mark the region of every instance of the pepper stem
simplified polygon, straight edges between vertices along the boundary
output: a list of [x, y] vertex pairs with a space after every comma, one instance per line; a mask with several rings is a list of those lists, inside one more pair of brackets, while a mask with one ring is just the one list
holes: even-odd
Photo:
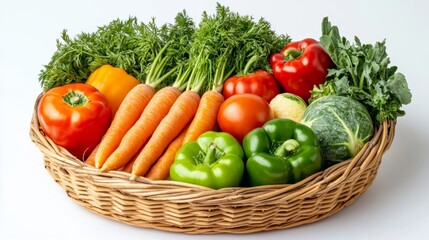
[[217, 145], [214, 143], [212, 143], [210, 144], [205, 157], [204, 156], [203, 162], [204, 164], [209, 165], [213, 164], [216, 160], [216, 151]]
[[71, 91], [69, 92], [63, 96], [62, 97], [63, 101], [71, 107], [78, 107], [86, 105], [89, 101], [89, 100], [85, 94], [81, 92], [77, 91]]
[[289, 139], [287, 140], [275, 150], [274, 155], [281, 157], [285, 157], [290, 155], [301, 145], [294, 139]]
[[303, 51], [304, 50], [300, 50], [291, 48], [292, 49], [287, 49], [287, 50], [283, 52], [284, 57], [284, 61], [287, 61], [298, 58], [302, 55]]

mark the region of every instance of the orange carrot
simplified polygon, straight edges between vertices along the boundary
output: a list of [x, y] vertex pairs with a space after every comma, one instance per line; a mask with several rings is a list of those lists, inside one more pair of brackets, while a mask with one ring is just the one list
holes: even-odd
[[217, 121], [217, 115], [220, 107], [224, 100], [223, 95], [216, 91], [208, 91], [203, 94], [199, 103], [197, 111], [194, 118], [187, 129], [186, 127], [182, 132], [169, 146], [163, 154], [150, 169], [146, 176], [148, 178], [154, 180], [161, 180], [166, 179], [169, 175], [169, 169], [174, 160], [176, 153], [184, 143], [195, 140], [203, 133], [214, 129]]
[[122, 169], [121, 171], [125, 172], [130, 173], [132, 172], [132, 168], [133, 164], [139, 153], [143, 148], [145, 144], [145, 142], [143, 145], [137, 152], [127, 163]]
[[187, 131], [188, 127], [184, 127], [186, 128], [181, 132], [179, 136], [174, 139], [169, 145], [168, 147], [162, 155], [150, 169], [146, 175], [147, 178], [154, 180], [164, 180], [168, 178], [170, 168], [174, 161], [177, 152], [183, 144], [183, 140]]
[[132, 172], [132, 168], [134, 163], [137, 156], [136, 154], [135, 157], [134, 157], [123, 167], [122, 171], [129, 173], [131, 173]]
[[199, 103], [200, 97], [198, 93], [193, 91], [186, 91], [179, 96], [179, 97], [171, 108], [167, 116], [162, 120], [145, 146], [136, 159], [133, 165], [131, 181], [133, 180], [138, 176], [144, 175], [155, 161], [159, 158], [170, 143], [172, 141], [176, 138], [195, 115]]
[[201, 98], [196, 114], [190, 125], [184, 138], [183, 143], [191, 141], [195, 141], [201, 134], [207, 131], [214, 130], [217, 122], [217, 115], [221, 105], [224, 101], [223, 95], [216, 91], [212, 90], [204, 93]]
[[130, 91], [126, 96], [122, 102], [109, 128], [100, 143], [99, 149], [96, 153], [95, 158], [95, 165], [97, 168], [101, 168], [105, 161], [111, 154], [119, 146], [120, 142], [123, 137], [127, 132], [135, 123], [140, 116], [147, 105], [155, 93], [154, 88], [149, 85], [145, 84], [140, 84], [131, 89]]
[[114, 169], [118, 169], [126, 165], [129, 160], [133, 157], [157, 128], [161, 121], [168, 113], [178, 97], [180, 96], [180, 91], [174, 87], [164, 87], [155, 94], [144, 110], [140, 117], [125, 135], [117, 148], [108, 158], [100, 169], [101, 172], [105, 172]]
[[95, 158], [96, 152], [97, 152], [100, 145], [101, 144], [98, 144], [91, 153], [88, 157], [88, 158], [83, 162], [91, 166], [95, 167]]

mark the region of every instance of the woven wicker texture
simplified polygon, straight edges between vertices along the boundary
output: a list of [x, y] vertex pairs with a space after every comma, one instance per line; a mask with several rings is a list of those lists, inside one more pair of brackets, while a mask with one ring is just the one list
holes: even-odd
[[374, 136], [353, 159], [342, 162], [292, 185], [280, 185], [253, 187], [229, 188], [214, 190], [194, 185], [170, 181], [153, 181], [140, 177], [130, 182], [128, 173], [114, 171], [107, 173], [98, 173], [97, 169], [81, 162], [64, 149], [59, 147], [43, 134], [38, 123], [35, 110], [31, 123], [30, 137], [43, 154], [45, 167], [53, 178], [75, 202], [98, 214], [130, 225], [193, 234], [236, 233], [247, 233], [288, 228], [313, 222], [331, 215], [354, 202], [371, 184], [376, 176], [383, 155], [388, 149], [393, 141], [395, 130], [395, 122], [385, 122], [377, 128]]

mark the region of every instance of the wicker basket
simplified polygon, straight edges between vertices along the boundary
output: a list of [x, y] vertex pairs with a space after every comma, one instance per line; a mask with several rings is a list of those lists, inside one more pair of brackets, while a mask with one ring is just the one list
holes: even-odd
[[342, 162], [292, 185], [275, 185], [255, 187], [226, 188], [218, 190], [214, 190], [199, 186], [171, 181], [152, 181], [142, 177], [130, 182], [128, 173], [114, 171], [107, 173], [100, 173], [93, 167], [85, 164], [54, 143], [41, 130], [34, 110], [30, 132], [31, 139], [43, 153], [45, 167], [54, 179], [66, 192], [71, 199], [91, 211], [103, 216], [128, 224], [141, 227], [194, 234], [235, 233], [247, 233], [279, 229], [284, 229], [317, 221], [333, 214], [354, 202], [372, 183], [376, 175], [383, 155], [388, 149], [393, 141], [395, 130], [395, 122], [385, 122], [377, 128], [374, 136], [353, 159]]

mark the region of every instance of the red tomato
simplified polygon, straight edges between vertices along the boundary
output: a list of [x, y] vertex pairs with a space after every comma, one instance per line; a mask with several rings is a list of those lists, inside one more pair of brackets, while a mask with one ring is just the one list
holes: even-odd
[[255, 94], [262, 97], [269, 103], [276, 95], [280, 93], [279, 87], [273, 75], [263, 70], [259, 70], [252, 74], [241, 76], [235, 76], [228, 78], [224, 84], [223, 88], [222, 93], [226, 99], [236, 94], [249, 93]]
[[218, 124], [222, 131], [229, 133], [233, 136], [240, 142], [241, 142], [245, 135], [255, 128], [260, 127], [265, 123], [273, 118], [273, 114], [269, 106], [268, 102], [261, 97], [254, 94], [238, 94], [230, 97], [221, 105], [218, 115]]
[[51, 89], [45, 93], [39, 102], [37, 112], [40, 125], [44, 133], [54, 141], [58, 145], [63, 147], [79, 159], [84, 160], [92, 151], [100, 141], [110, 124], [112, 117], [112, 112], [106, 97], [94, 87], [90, 85], [81, 83], [73, 83]]

